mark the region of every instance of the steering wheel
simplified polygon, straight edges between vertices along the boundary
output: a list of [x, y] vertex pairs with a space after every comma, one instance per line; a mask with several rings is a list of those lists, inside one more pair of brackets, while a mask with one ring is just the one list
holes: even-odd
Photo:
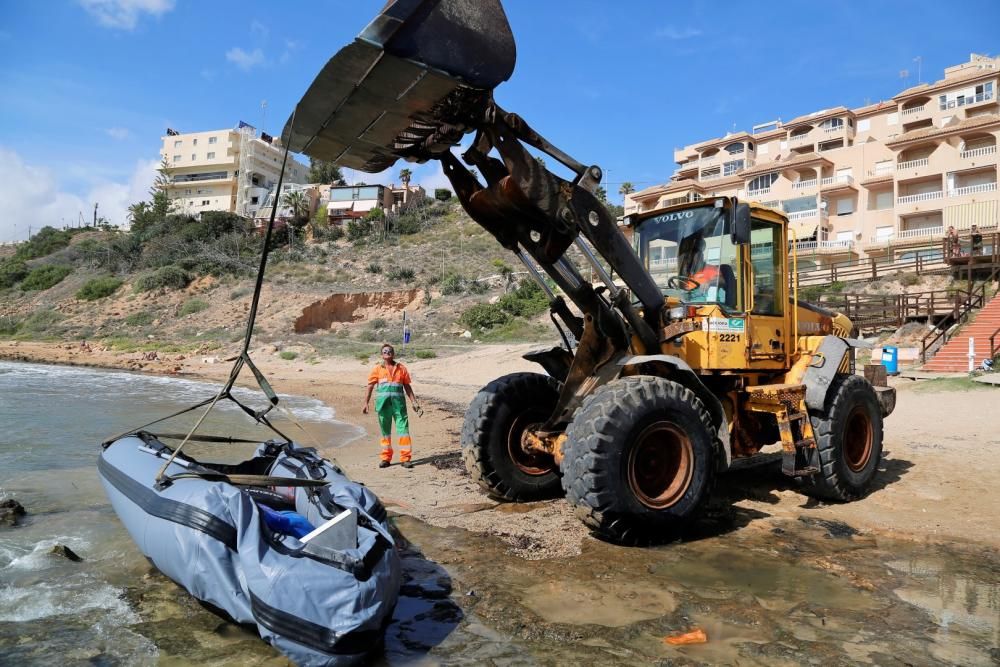
[[687, 291], [698, 289], [702, 284], [688, 276], [678, 275], [670, 277], [667, 281], [667, 285], [669, 288]]

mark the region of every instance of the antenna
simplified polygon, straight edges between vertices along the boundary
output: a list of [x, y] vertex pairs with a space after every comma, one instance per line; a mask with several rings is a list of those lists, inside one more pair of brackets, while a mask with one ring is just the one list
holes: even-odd
[[917, 56], [912, 60], [918, 64], [918, 84], [922, 83], [922, 78], [921, 74], [922, 68], [922, 56]]
[[261, 101], [260, 105], [261, 109], [261, 131], [264, 132], [266, 125], [266, 117], [267, 99]]

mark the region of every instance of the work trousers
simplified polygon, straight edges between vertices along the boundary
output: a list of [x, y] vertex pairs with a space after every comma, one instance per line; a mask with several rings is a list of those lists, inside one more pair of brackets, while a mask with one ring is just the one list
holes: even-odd
[[396, 431], [399, 439], [400, 461], [405, 463], [411, 461], [411, 441], [405, 397], [402, 395], [390, 394], [376, 397], [375, 406], [381, 433], [381, 443], [380, 459], [384, 461], [391, 461], [393, 454], [391, 439], [392, 426], [395, 419]]

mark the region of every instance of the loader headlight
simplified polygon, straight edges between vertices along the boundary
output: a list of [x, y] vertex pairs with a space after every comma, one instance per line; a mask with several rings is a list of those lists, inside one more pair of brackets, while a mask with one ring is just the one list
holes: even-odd
[[683, 306], [679, 306], [669, 309], [669, 315], [671, 320], [678, 320], [683, 319], [686, 315], [687, 309]]

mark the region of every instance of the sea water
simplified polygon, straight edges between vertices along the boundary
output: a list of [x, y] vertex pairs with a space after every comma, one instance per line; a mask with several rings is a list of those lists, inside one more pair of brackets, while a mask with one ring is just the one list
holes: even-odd
[[[32, 364], [0, 362], [0, 500], [13, 497], [28, 511], [16, 528], [0, 528], [0, 664], [136, 663], [157, 662], [161, 651], [148, 632], [136, 632], [140, 617], [125, 591], [150, 576], [151, 568], [116, 517], [99, 482], [96, 467], [101, 442], [108, 437], [142, 425], [214, 396], [221, 386], [203, 382], [130, 373]], [[281, 396], [281, 401], [309, 433], [304, 434], [274, 410], [269, 416], [283, 433], [304, 445], [337, 446], [362, 435], [359, 428], [337, 421], [333, 409], [312, 398]], [[276, 435], [258, 425], [233, 403], [223, 400], [198, 432], [265, 440]], [[187, 432], [204, 410], [198, 410], [149, 429], [154, 432]], [[258, 409], [267, 405], [262, 392], [236, 388], [233, 393], [242, 402]], [[225, 445], [192, 445], [202, 457], [216, 451], [220, 460], [228, 458]], [[78, 563], [51, 552], [57, 544], [67, 547], [83, 558]]]

